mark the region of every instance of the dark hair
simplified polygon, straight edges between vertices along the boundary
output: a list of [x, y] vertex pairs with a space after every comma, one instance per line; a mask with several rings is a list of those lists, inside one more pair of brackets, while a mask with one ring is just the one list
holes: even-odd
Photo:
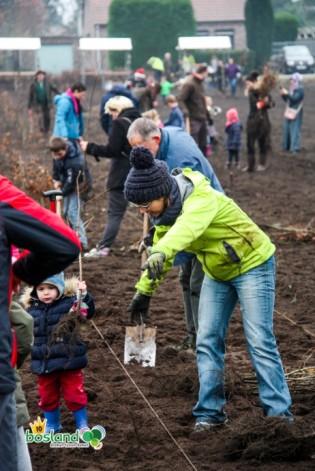
[[38, 75], [43, 74], [45, 76], [46, 76], [46, 72], [42, 70], [38, 70], [35, 74], [35, 79]]
[[49, 142], [49, 150], [53, 152], [58, 152], [61, 150], [65, 150], [67, 149], [67, 145], [66, 140], [60, 137], [52, 137]]
[[256, 82], [259, 76], [259, 72], [255, 70], [253, 70], [246, 78], [246, 80], [252, 82], [252, 83]]
[[201, 73], [207, 72], [208, 69], [206, 64], [201, 64], [199, 65], [198, 65], [196, 69], [196, 73], [200, 74]]
[[80, 82], [76, 82], [78, 83], [73, 84], [71, 87], [72, 92], [76, 92], [74, 91], [81, 92], [86, 91], [86, 86]]

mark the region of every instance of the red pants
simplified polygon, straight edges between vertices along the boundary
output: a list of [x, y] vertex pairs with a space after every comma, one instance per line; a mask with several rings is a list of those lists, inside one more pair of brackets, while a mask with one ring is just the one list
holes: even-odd
[[82, 370], [70, 370], [68, 371], [61, 371], [55, 372], [45, 375], [39, 375], [38, 378], [39, 406], [43, 411], [51, 411], [59, 407], [60, 403], [60, 399], [63, 395], [67, 408], [71, 411], [76, 411], [87, 405], [87, 396], [84, 389], [84, 379]]

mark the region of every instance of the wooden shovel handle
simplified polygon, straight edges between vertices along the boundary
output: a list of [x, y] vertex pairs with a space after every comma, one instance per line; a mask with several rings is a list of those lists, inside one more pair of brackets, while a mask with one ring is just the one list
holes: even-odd
[[[145, 213], [143, 217], [143, 238], [148, 234], [149, 230], [149, 218], [148, 214]], [[147, 258], [147, 256], [146, 251], [143, 251], [141, 255], [141, 266], [146, 262]]]

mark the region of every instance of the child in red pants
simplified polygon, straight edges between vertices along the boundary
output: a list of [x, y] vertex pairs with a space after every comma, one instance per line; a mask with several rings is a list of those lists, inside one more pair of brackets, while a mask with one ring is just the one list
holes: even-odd
[[87, 364], [86, 346], [84, 342], [79, 339], [71, 340], [68, 334], [52, 339], [53, 335], [58, 323], [75, 305], [77, 298], [76, 294], [78, 289], [82, 292], [81, 314], [88, 318], [92, 317], [95, 311], [93, 298], [86, 290], [86, 285], [84, 281], [80, 282], [74, 278], [64, 281], [63, 272], [47, 279], [39, 285], [28, 290], [22, 297], [22, 301], [34, 320], [34, 344], [32, 348], [32, 361], [31, 366], [32, 372], [38, 375], [39, 405], [43, 411], [46, 419], [46, 432], [61, 430], [60, 417], [60, 400], [62, 396], [69, 410], [73, 412], [77, 429], [88, 427], [87, 414], [87, 396], [84, 389], [84, 380], [82, 370]]

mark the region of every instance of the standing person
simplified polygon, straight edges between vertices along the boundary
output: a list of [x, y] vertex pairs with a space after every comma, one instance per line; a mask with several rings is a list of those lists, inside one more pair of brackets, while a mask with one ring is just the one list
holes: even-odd
[[167, 98], [170, 94], [173, 87], [174, 87], [174, 83], [170, 82], [166, 77], [162, 77], [160, 85], [161, 85], [160, 95], [161, 95], [164, 104], [168, 103], [166, 101]]
[[45, 72], [41, 70], [38, 70], [35, 75], [34, 79], [30, 87], [29, 93], [28, 106], [28, 111], [29, 117], [32, 121], [35, 113], [37, 123], [40, 131], [45, 134], [48, 134], [50, 127], [50, 111], [52, 103], [52, 94], [59, 94], [58, 89], [52, 84], [48, 80]]
[[184, 117], [189, 119], [190, 125], [190, 133], [198, 145], [203, 154], [206, 156], [207, 142], [207, 110], [205, 98], [205, 93], [203, 83], [208, 75], [208, 69], [206, 65], [199, 65], [196, 70], [184, 83], [178, 95], [178, 103], [184, 114]]
[[[11, 298], [12, 287], [19, 285], [19, 279], [29, 284], [37, 284], [50, 275], [64, 269], [77, 258], [80, 251], [80, 242], [75, 233], [62, 221], [60, 217], [45, 209], [13, 185], [8, 179], [0, 175], [0, 242], [1, 246], [0, 257], [1, 274], [0, 337], [0, 461], [0, 471], [17, 471], [16, 432], [16, 418], [14, 394], [15, 386], [14, 370], [16, 351], [16, 345], [12, 337], [9, 319], [9, 305]], [[13, 244], [29, 251], [29, 253], [15, 262], [11, 268], [11, 248]]]
[[106, 113], [111, 115], [113, 122], [107, 145], [99, 145], [92, 142], [81, 141], [81, 149], [90, 155], [111, 159], [111, 164], [107, 180], [108, 201], [107, 212], [107, 221], [102, 238], [95, 248], [92, 249], [84, 256], [89, 257], [96, 257], [109, 255], [111, 248], [118, 234], [120, 226], [128, 204], [124, 196], [123, 191], [124, 183], [130, 169], [129, 156], [131, 148], [127, 139], [127, 132], [132, 122], [136, 119], [140, 117], [140, 113], [134, 106], [132, 101], [123, 96], [117, 96], [110, 99], [106, 104], [105, 109]]
[[[156, 159], [164, 161], [167, 165], [170, 172], [175, 169], [188, 167], [194, 170], [198, 170], [208, 178], [211, 185], [215, 190], [223, 192], [223, 189], [211, 165], [204, 156], [191, 136], [182, 129], [175, 127], [160, 128], [150, 120], [143, 118], [139, 118], [129, 128], [127, 137], [132, 147], [142, 146], [148, 149], [153, 154]], [[204, 274], [200, 263], [194, 255], [184, 253], [177, 257], [175, 263], [180, 266], [179, 280], [182, 288], [187, 331], [187, 335], [178, 347], [180, 349], [195, 348], [196, 333], [198, 329], [198, 307], [201, 287], [204, 276]]]
[[175, 176], [169, 175], [165, 166], [157, 160], [145, 148], [137, 148], [131, 152], [132, 167], [125, 184], [125, 194], [128, 201], [138, 206], [141, 214], [149, 214], [155, 226], [154, 243], [149, 257], [144, 267], [145, 271], [136, 285], [136, 292], [128, 309], [134, 322], [139, 323], [148, 316], [151, 297], [171, 266], [176, 253], [182, 250], [195, 254], [202, 265], [205, 275], [200, 296], [199, 311], [199, 325], [197, 337], [197, 362], [200, 386], [198, 401], [192, 412], [196, 419], [195, 432], [207, 430], [226, 423], [224, 388], [224, 369], [225, 341], [229, 322], [235, 306], [240, 301], [244, 331], [253, 367], [257, 376], [260, 400], [266, 416], [281, 417], [290, 421], [294, 420], [290, 412], [291, 400], [273, 330], [273, 315], [275, 296], [275, 247], [267, 236], [237, 205], [233, 200], [212, 188], [204, 176], [187, 168]]
[[234, 162], [237, 169], [241, 168], [240, 167], [239, 160], [239, 153], [241, 145], [241, 138], [242, 126], [239, 117], [238, 112], [236, 108], [232, 108], [227, 111], [226, 115], [226, 119], [225, 130], [227, 137], [226, 147], [228, 151], [228, 157], [227, 166], [230, 170]]
[[63, 202], [64, 216], [69, 222], [71, 226], [78, 234], [84, 250], [88, 250], [88, 241], [84, 225], [81, 218], [80, 209], [83, 206], [80, 204], [81, 199], [77, 193], [77, 179], [82, 184], [84, 179], [84, 157], [77, 141], [72, 141], [57, 137], [51, 138], [49, 148], [53, 156], [53, 174], [54, 188], [62, 190]]
[[297, 72], [291, 76], [289, 91], [282, 87], [281, 86], [280, 92], [283, 99], [286, 103], [286, 109], [284, 114], [283, 137], [283, 149], [294, 154], [300, 151], [301, 145], [301, 129], [303, 118], [303, 110], [304, 90], [302, 84], [303, 77]]
[[[60, 273], [47, 278], [39, 284], [25, 291], [21, 299], [26, 310], [34, 318], [34, 344], [32, 350], [31, 370], [37, 377], [39, 397], [39, 406], [43, 411], [46, 421], [46, 433], [61, 431], [60, 414], [60, 399], [63, 397], [69, 410], [73, 413], [77, 430], [88, 428], [87, 407], [87, 395], [84, 389], [84, 379], [82, 370], [87, 364], [86, 345], [75, 332], [58, 333], [58, 327], [65, 317], [71, 315], [87, 319], [91, 318], [95, 311], [93, 299], [86, 289], [86, 283], [75, 278], [64, 280], [64, 274]], [[76, 314], [77, 290], [82, 292], [82, 302], [80, 312]]]
[[275, 105], [270, 93], [265, 93], [262, 98], [260, 87], [260, 83], [258, 80], [259, 73], [254, 71], [247, 77], [246, 84], [246, 88], [245, 92], [248, 96], [249, 100], [249, 112], [246, 129], [247, 135], [247, 151], [248, 165], [242, 170], [252, 172], [256, 171], [255, 152], [256, 140], [259, 148], [259, 163], [257, 167], [257, 171], [265, 171], [266, 167], [267, 155], [270, 149], [270, 140], [271, 126], [268, 113], [268, 110]]
[[216, 80], [218, 89], [222, 94], [225, 94], [225, 79], [226, 81], [225, 72], [225, 65], [222, 59], [218, 61], [216, 76]]
[[84, 99], [86, 94], [86, 87], [81, 83], [75, 83], [64, 93], [55, 97], [54, 102], [56, 107], [55, 122], [53, 131], [53, 135], [57, 137], [62, 137], [74, 140], [78, 140], [83, 136], [84, 130], [84, 123], [81, 103]]
[[164, 126], [173, 126], [178, 127], [184, 130], [185, 126], [184, 117], [182, 112], [178, 105], [177, 98], [173, 95], [169, 95], [166, 99], [166, 103], [169, 109], [170, 109], [170, 113], [168, 119], [164, 122]]
[[238, 78], [240, 73], [240, 69], [238, 65], [235, 62], [233, 58], [229, 58], [228, 63], [225, 69], [225, 74], [227, 78], [229, 84], [231, 96], [234, 97], [236, 96]]

